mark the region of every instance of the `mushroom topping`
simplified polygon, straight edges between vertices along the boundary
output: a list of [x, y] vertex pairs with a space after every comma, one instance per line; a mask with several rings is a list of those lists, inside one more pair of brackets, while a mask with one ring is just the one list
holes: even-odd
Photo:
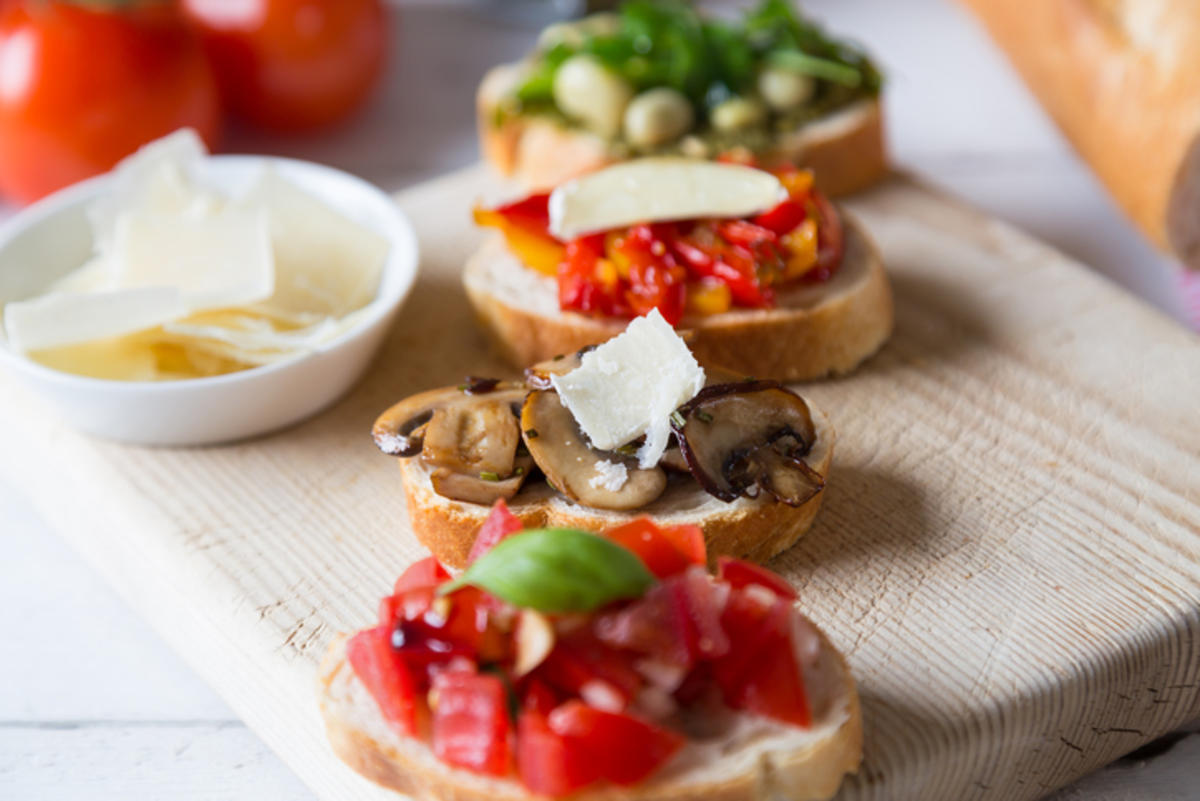
[[501, 398], [470, 404], [455, 404], [435, 409], [425, 429], [422, 457], [429, 464], [448, 468], [460, 473], [506, 477], [513, 472], [515, 452], [520, 440], [520, 429], [509, 403]]
[[612, 452], [600, 451], [590, 447], [571, 413], [562, 403], [557, 393], [551, 390], [537, 390], [528, 395], [521, 411], [521, 429], [529, 452], [552, 486], [564, 495], [587, 506], [603, 509], [622, 510], [643, 507], [658, 498], [666, 488], [666, 476], [661, 468], [639, 469], [635, 458]]
[[412, 396], [392, 406], [376, 419], [372, 429], [372, 437], [379, 449], [385, 454], [406, 457], [415, 456], [422, 451], [428, 424], [437, 409], [497, 401], [513, 404], [520, 404], [526, 391], [523, 386], [509, 382], [497, 383], [486, 393], [474, 388], [484, 379], [475, 379], [463, 388], [445, 388], [432, 390]]
[[810, 411], [802, 398], [773, 381], [749, 381], [707, 387], [676, 412], [673, 424], [682, 454], [695, 478], [709, 493], [725, 501], [732, 501], [741, 496], [754, 498], [763, 490], [785, 504], [798, 506], [817, 494], [824, 487], [824, 479], [803, 460], [812, 448], [816, 434]]
[[552, 390], [551, 377], [555, 375], [563, 375], [581, 367], [583, 355], [597, 347], [593, 345], [589, 345], [570, 355], [558, 355], [533, 365], [525, 369], [525, 379], [528, 386], [536, 390]]
[[466, 502], [484, 505], [490, 505], [499, 499], [510, 499], [517, 494], [533, 467], [533, 460], [527, 455], [515, 457], [513, 473], [510, 477], [495, 479], [489, 474], [486, 478], [481, 475], [458, 472], [446, 467], [438, 467], [431, 472], [430, 480], [435, 492], [444, 497]]

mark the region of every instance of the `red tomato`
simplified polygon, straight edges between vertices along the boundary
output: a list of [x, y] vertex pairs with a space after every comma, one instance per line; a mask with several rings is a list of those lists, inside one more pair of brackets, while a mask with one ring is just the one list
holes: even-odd
[[813, 191], [812, 200], [819, 216], [818, 239], [818, 250], [816, 267], [805, 276], [809, 280], [817, 281], [826, 280], [840, 266], [844, 253], [844, 232], [839, 212], [822, 193]]
[[718, 560], [718, 577], [737, 589], [753, 584], [760, 585], [770, 590], [780, 597], [789, 600], [794, 600], [798, 597], [795, 589], [784, 579], [777, 574], [758, 565], [728, 556], [720, 556]]
[[183, 0], [183, 9], [202, 31], [206, 48], [214, 64], [224, 100], [234, 112], [256, 124], [272, 130], [291, 131], [311, 129], [340, 120], [364, 102], [382, 72], [388, 34], [386, 9], [382, 0]]
[[580, 631], [559, 639], [552, 651], [534, 672], [534, 678], [565, 693], [579, 695], [589, 683], [601, 682], [616, 692], [620, 706], [628, 705], [643, 683], [642, 677], [633, 667], [628, 655], [613, 650], [587, 632]]
[[510, 535], [521, 531], [524, 527], [520, 519], [511, 513], [503, 499], [499, 499], [494, 504], [491, 511], [478, 532], [468, 557], [468, 564], [473, 562], [501, 541]]
[[518, 774], [524, 786], [534, 794], [552, 797], [564, 797], [600, 779], [592, 754], [553, 731], [548, 724], [546, 715], [533, 709], [526, 709], [519, 715], [516, 759]]
[[499, 776], [507, 773], [509, 758], [508, 738], [509, 724], [506, 688], [498, 676], [450, 670], [438, 674], [432, 682], [437, 701], [433, 710], [432, 737], [435, 754], [445, 763], [477, 772]]
[[683, 571], [691, 564], [705, 564], [705, 549], [702, 532], [695, 526], [680, 526], [663, 529], [648, 518], [642, 517], [604, 532], [604, 536], [634, 552], [656, 577], [665, 578]]
[[543, 192], [497, 207], [494, 211], [509, 221], [527, 228], [536, 232], [548, 235], [549, 217], [548, 205], [550, 192]]
[[790, 198], [783, 201], [773, 208], [755, 217], [753, 221], [755, 225], [767, 229], [779, 235], [786, 234], [802, 223], [807, 217], [807, 211], [804, 203], [796, 199]]
[[406, 665], [391, 647], [391, 626], [379, 626], [362, 631], [350, 638], [346, 645], [347, 660], [355, 673], [377, 703], [384, 718], [401, 734], [412, 736], [416, 734], [416, 697], [414, 681]]
[[214, 80], [197, 37], [181, 20], [171, 4], [148, 4], [131, 8], [105, 10], [57, 0], [24, 0], [0, 3], [0, 194], [27, 203], [65, 186], [103, 172], [143, 144], [187, 125], [195, 128], [210, 147], [215, 146], [220, 126], [220, 112]]
[[638, 783], [654, 772], [684, 745], [685, 739], [682, 735], [646, 722], [627, 714], [602, 711], [589, 706], [580, 701], [569, 701], [550, 713], [548, 721], [551, 730], [568, 741], [568, 747], [575, 747], [589, 754], [600, 777], [620, 785], [628, 786]]
[[394, 588], [394, 593], [398, 595], [415, 588], [422, 587], [434, 587], [449, 579], [450, 575], [435, 558], [431, 556], [414, 563], [407, 568], [397, 581]]
[[722, 690], [726, 703], [733, 707], [802, 727], [810, 726], [811, 718], [803, 677], [796, 656], [792, 633], [794, 612], [789, 601], [780, 598], [770, 605], [765, 605], [742, 591], [734, 590], [720, 620], [732, 646], [725, 657], [713, 663], [713, 675]]

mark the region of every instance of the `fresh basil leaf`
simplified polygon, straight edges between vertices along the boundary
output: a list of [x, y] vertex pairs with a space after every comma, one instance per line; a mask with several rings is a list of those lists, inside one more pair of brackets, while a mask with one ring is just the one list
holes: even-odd
[[640, 597], [656, 581], [641, 560], [631, 551], [603, 537], [576, 529], [533, 529], [507, 538], [472, 564], [464, 573], [441, 588], [440, 593], [445, 594], [468, 585], [478, 587], [515, 606], [553, 613], [589, 611], [617, 600]]

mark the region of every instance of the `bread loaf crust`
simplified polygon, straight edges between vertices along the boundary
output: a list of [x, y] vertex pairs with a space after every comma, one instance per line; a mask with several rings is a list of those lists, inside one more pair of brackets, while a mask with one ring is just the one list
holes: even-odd
[[1155, 244], [1195, 269], [1200, 269], [1200, 12], [1193, 0], [960, 0], [977, 14], [1036, 96], [1125, 211]]

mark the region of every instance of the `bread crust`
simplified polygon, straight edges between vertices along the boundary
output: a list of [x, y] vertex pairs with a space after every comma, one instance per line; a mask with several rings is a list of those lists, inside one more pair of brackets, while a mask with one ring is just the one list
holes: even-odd
[[[725, 503], [710, 496], [691, 479], [683, 476], [668, 487], [662, 498], [644, 509], [626, 513], [591, 509], [566, 500], [541, 483], [521, 492], [507, 504], [526, 528], [569, 527], [600, 532], [644, 514], [666, 526], [687, 523], [699, 525], [704, 533], [710, 561], [724, 554], [763, 563], [794, 544], [810, 527], [824, 499], [824, 488], [801, 506], [794, 507], [763, 497]], [[490, 512], [490, 507], [447, 499], [434, 492], [426, 470], [417, 459], [399, 459], [410, 522], [417, 539], [444, 564], [456, 568], [465, 567], [478, 530]], [[818, 436], [806, 462], [829, 482], [836, 434], [828, 418], [810, 403]]]
[[[893, 304], [890, 286], [878, 250], [860, 225], [843, 211], [847, 237], [846, 255], [842, 266], [828, 284], [807, 286], [780, 295], [777, 308], [766, 310], [736, 310], [706, 317], [684, 319], [680, 328], [697, 359], [705, 366], [721, 367], [737, 374], [788, 381], [802, 381], [850, 372], [883, 345], [893, 329]], [[627, 321], [599, 318], [558, 310], [553, 280], [518, 273], [533, 273], [518, 264], [497, 235], [472, 256], [465, 267], [463, 280], [470, 302], [493, 347], [514, 366], [521, 367], [607, 340], [623, 331]]]
[[990, 0], [960, 0], [977, 14], [1037, 97], [1128, 214], [1154, 243], [1195, 269], [1200, 269], [1200, 15], [1193, 0]]
[[[844, 719], [801, 744], [784, 738], [748, 760], [738, 753], [720, 758], [730, 769], [717, 771], [719, 780], [707, 775], [695, 780], [687, 772], [649, 781], [633, 788], [608, 787], [588, 790], [571, 797], [577, 801], [788, 801], [825, 801], [833, 796], [847, 773], [856, 773], [862, 757], [862, 724], [860, 702], [845, 659], [818, 628], [822, 648], [835, 666], [834, 692]], [[371, 781], [414, 798], [432, 801], [529, 801], [533, 797], [514, 779], [487, 779], [439, 763], [424, 743], [394, 734], [384, 726], [365, 691], [344, 659], [345, 637], [337, 637], [330, 646], [319, 669], [318, 688], [322, 716], [332, 749], [347, 765]]]
[[[498, 104], [523, 75], [523, 64], [502, 64], [488, 72], [477, 91], [477, 122], [481, 154], [496, 170], [530, 189], [548, 189], [578, 175], [617, 161], [606, 142], [589, 132], [565, 126], [546, 117], [509, 117], [496, 124]], [[789, 163], [814, 169], [818, 187], [828, 195], [839, 196], [856, 192], [881, 180], [889, 171], [881, 106], [877, 97], [854, 104], [815, 122], [778, 136], [773, 146], [760, 156], [763, 164]]]

